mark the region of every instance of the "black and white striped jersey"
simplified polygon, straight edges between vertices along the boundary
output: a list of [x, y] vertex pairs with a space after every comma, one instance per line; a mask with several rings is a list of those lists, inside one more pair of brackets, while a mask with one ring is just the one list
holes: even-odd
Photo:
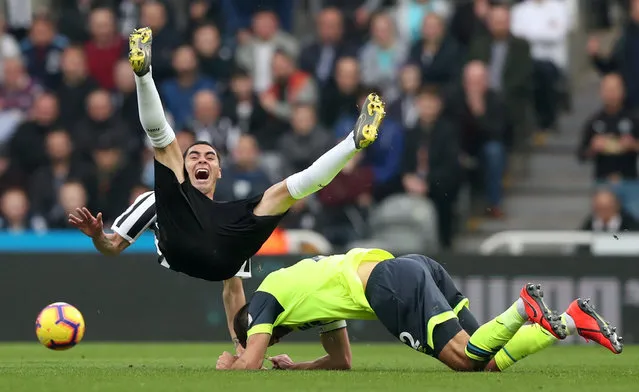
[[[121, 236], [131, 244], [135, 242], [145, 230], [150, 229], [154, 234], [159, 263], [166, 268], [170, 268], [170, 260], [167, 260], [162, 253], [158, 244], [157, 229], [158, 231], [155, 199], [155, 195], [153, 191], [149, 191], [144, 193], [137, 198], [132, 205], [127, 208], [115, 221], [111, 228], [113, 231]], [[246, 279], [251, 277], [251, 260], [247, 260], [235, 276]]]

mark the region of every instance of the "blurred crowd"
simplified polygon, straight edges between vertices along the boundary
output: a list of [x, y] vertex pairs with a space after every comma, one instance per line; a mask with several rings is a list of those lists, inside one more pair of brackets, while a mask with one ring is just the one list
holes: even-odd
[[[223, 153], [223, 176], [214, 195], [219, 201], [243, 198], [265, 190], [272, 183], [306, 167], [353, 129], [360, 103], [370, 91], [380, 92], [387, 104], [387, 116], [378, 140], [315, 197], [296, 205], [283, 223], [284, 227], [317, 230], [338, 246], [367, 236], [367, 216], [372, 207], [391, 195], [407, 194], [430, 200], [437, 211], [439, 240], [448, 248], [456, 231], [458, 194], [465, 186], [474, 189], [490, 218], [502, 217], [502, 181], [510, 154], [526, 143], [532, 132], [553, 130], [563, 105], [568, 76], [567, 36], [574, 26], [574, 11], [570, 0], [312, 0], [301, 2], [290, 0], [112, 0], [52, 0], [47, 9], [38, 9], [36, 1], [7, 1], [10, 9], [0, 21], [0, 228], [12, 231], [68, 228], [66, 214], [82, 204], [103, 213], [107, 224], [124, 211], [136, 196], [153, 187], [152, 153], [139, 126], [134, 78], [126, 58], [128, 33], [136, 26], [150, 26], [153, 31], [153, 75], [181, 147], [200, 139], [213, 143]], [[619, 50], [620, 59], [598, 62], [606, 71], [617, 69], [623, 76], [610, 82], [633, 93], [637, 86], [623, 74], [634, 72], [639, 46], [635, 45], [636, 27], [630, 28]], [[315, 24], [311, 27], [296, 23], [301, 14]]]

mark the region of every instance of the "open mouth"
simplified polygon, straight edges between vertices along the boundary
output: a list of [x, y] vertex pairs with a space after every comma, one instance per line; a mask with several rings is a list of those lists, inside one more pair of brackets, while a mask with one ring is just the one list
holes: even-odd
[[208, 169], [200, 168], [201, 169], [196, 169], [195, 174], [195, 178], [198, 180], [208, 180], [210, 175], [210, 174]]

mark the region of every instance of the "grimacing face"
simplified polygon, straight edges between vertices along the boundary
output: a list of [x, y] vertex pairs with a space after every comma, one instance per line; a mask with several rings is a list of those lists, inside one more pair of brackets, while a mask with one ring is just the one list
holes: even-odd
[[221, 172], [220, 163], [216, 150], [205, 144], [200, 145], [195, 145], [188, 149], [185, 159], [185, 167], [190, 181], [193, 186], [205, 195], [209, 195], [214, 189], [217, 179], [221, 178]]

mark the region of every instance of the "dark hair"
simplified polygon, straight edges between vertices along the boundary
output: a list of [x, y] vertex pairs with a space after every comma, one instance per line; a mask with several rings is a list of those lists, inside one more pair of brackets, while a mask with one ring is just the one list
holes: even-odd
[[434, 85], [426, 85], [421, 88], [420, 89], [418, 95], [421, 96], [426, 95], [439, 98], [441, 99], [441, 94], [440, 89], [438, 86]]
[[189, 150], [195, 146], [200, 145], [205, 145], [210, 147], [214, 149], [216, 154], [218, 158], [219, 165], [221, 166], [222, 163], [221, 158], [222, 160], [220, 153], [216, 147], [210, 143], [206, 141], [196, 141], [190, 145], [184, 152], [183, 155], [183, 159], [185, 160], [189, 152]]
[[249, 303], [248, 302], [240, 308], [234, 317], [233, 324], [233, 328], [237, 338], [240, 344], [243, 348], [246, 348], [247, 340], [247, 336], [249, 324], [249, 320], [248, 307]]

